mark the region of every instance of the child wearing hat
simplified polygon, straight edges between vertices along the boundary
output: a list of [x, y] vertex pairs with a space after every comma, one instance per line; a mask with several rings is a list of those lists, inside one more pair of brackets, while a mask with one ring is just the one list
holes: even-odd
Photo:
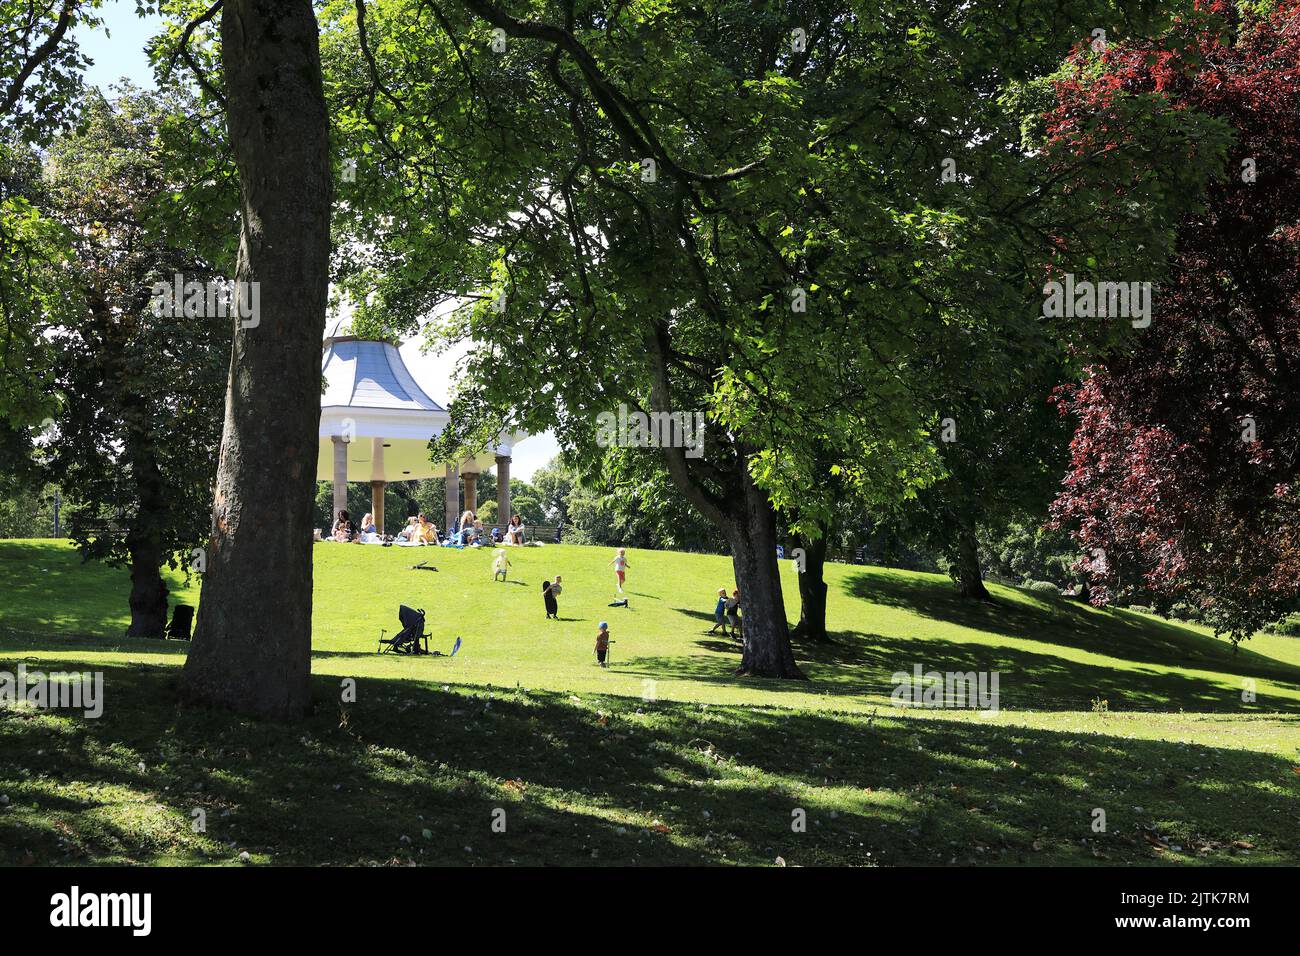
[[607, 622], [600, 622], [595, 645], [595, 651], [598, 663], [602, 668], [607, 666], [606, 660], [608, 652], [610, 641]]

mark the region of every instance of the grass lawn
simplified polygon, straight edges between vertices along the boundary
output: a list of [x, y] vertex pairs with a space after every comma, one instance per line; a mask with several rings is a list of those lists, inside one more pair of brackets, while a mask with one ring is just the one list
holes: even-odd
[[[738, 679], [736, 645], [708, 631], [716, 588], [733, 585], [728, 558], [630, 551], [629, 608], [613, 608], [612, 550], [569, 546], [511, 549], [510, 583], [491, 581], [491, 552], [317, 544], [313, 667], [319, 704], [313, 718], [291, 730], [176, 705], [175, 688], [186, 645], [124, 639], [126, 574], [78, 559], [72, 548], [48, 542], [2, 541], [0, 550], [0, 668], [103, 669], [107, 701], [102, 719], [0, 707], [0, 863], [150, 862], [291, 863], [676, 863], [815, 864], [1300, 862], [1300, 639], [1260, 634], [1237, 652], [1202, 630], [1132, 613], [1099, 611], [1034, 593], [995, 587], [996, 606], [969, 606], [939, 576], [842, 565], [829, 566], [831, 646], [796, 649], [807, 683]], [[891, 674], [916, 666], [939, 671], [996, 670], [1000, 676], [999, 713], [894, 707]], [[379, 628], [394, 632], [399, 602], [426, 608], [434, 648], [465, 641], [455, 659], [376, 656]], [[539, 584], [563, 574], [559, 622], [545, 621]], [[600, 670], [591, 653], [597, 621], [611, 624], [613, 666]], [[172, 599], [196, 602], [198, 587], [175, 579]], [[357, 681], [357, 702], [340, 702], [342, 678]], [[792, 568], [786, 567], [788, 612], [798, 611]], [[1106, 833], [1090, 829], [1096, 808], [1106, 811]], [[791, 830], [794, 811], [806, 811], [806, 833]], [[190, 826], [196, 809], [206, 813], [206, 833]]]

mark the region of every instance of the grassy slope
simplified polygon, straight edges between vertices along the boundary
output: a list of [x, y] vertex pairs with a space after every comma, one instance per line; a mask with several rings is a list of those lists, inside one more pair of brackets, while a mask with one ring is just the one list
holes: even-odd
[[[717, 557], [632, 552], [628, 609], [614, 608], [608, 551], [569, 547], [512, 550], [512, 583], [492, 583], [489, 553], [318, 545], [314, 645], [320, 709], [299, 734], [175, 706], [173, 665], [181, 663], [182, 645], [121, 640], [124, 577], [48, 544], [0, 542], [0, 664], [105, 667], [109, 701], [102, 720], [0, 710], [0, 850], [0, 862], [232, 860], [244, 848], [257, 860], [316, 862], [415, 860], [453, 862], [618, 862], [850, 862], [1222, 860], [1298, 862], [1295, 755], [1300, 708], [1300, 640], [1260, 635], [1238, 654], [1198, 630], [1130, 614], [1111, 614], [1000, 588], [996, 608], [969, 608], [938, 577], [842, 566], [830, 568], [832, 647], [801, 654], [809, 685], [734, 680], [735, 650], [707, 633], [715, 588], [731, 584], [728, 561]], [[916, 664], [939, 670], [998, 669], [1003, 712], [897, 711], [887, 701], [890, 674]], [[373, 639], [403, 601], [427, 608], [435, 648], [463, 635], [465, 648], [454, 660], [376, 658]], [[590, 657], [596, 620], [612, 624], [615, 667], [600, 671]], [[540, 580], [564, 575], [560, 623], [543, 621]], [[339, 677], [358, 678], [358, 702], [337, 704]], [[193, 834], [187, 822], [196, 806], [208, 810], [208, 834]], [[790, 832], [794, 807], [809, 811], [808, 833]], [[1108, 811], [1108, 833], [1089, 830], [1093, 807]], [[1143, 827], [1152, 827], [1180, 852], [1152, 846]], [[489, 829], [495, 807], [507, 810], [507, 833]], [[1257, 702], [1239, 700], [1245, 678], [1256, 682]], [[1110, 714], [1089, 712], [1096, 697], [1109, 701]], [[436, 564], [438, 572], [408, 570], [419, 559]]]

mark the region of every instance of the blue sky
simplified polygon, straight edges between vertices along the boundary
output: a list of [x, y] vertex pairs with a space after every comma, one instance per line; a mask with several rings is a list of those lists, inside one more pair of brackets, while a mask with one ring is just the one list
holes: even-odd
[[108, 0], [99, 10], [106, 24], [96, 31], [79, 24], [74, 29], [74, 34], [82, 51], [95, 61], [87, 72], [88, 83], [106, 89], [124, 76], [140, 87], [153, 87], [153, 78], [143, 46], [159, 28], [162, 19], [155, 15], [144, 18], [137, 17], [135, 0]]

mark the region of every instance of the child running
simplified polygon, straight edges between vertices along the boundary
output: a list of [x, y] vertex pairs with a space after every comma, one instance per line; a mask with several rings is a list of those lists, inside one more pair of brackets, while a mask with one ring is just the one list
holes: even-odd
[[623, 594], [623, 585], [625, 581], [625, 573], [630, 567], [625, 555], [626, 548], [618, 548], [615, 556], [610, 563], [613, 567], [616, 573], [618, 593]]
[[494, 575], [494, 581], [499, 580], [503, 582], [507, 581], [507, 571], [512, 565], [505, 553], [504, 549], [499, 548], [494, 551], [495, 558], [493, 563]]
[[610, 641], [607, 622], [600, 622], [595, 645], [595, 650], [597, 661], [602, 668], [607, 667], [607, 658]]

